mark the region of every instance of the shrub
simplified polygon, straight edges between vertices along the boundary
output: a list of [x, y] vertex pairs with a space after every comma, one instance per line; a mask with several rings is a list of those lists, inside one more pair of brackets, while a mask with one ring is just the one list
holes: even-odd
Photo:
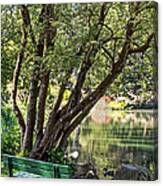
[[20, 145], [20, 138], [21, 140], [19, 128], [16, 118], [14, 114], [9, 106], [3, 106], [1, 110], [1, 115], [2, 135], [1, 139], [2, 141], [2, 145], [1, 150], [2, 148], [2, 154], [4, 153], [11, 154], [15, 154], [13, 155], [20, 153], [21, 146]]

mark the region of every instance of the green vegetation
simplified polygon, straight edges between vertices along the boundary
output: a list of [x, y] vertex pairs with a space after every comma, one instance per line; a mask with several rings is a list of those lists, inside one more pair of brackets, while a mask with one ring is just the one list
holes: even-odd
[[14, 114], [9, 106], [5, 106], [7, 107], [2, 107], [1, 113], [2, 115], [1, 123], [2, 127], [2, 139], [1, 137], [2, 143], [2, 149], [1, 153], [13, 154], [17, 155], [16, 154], [20, 153], [21, 146], [20, 141], [20, 133], [19, 126], [18, 126], [16, 118]]
[[126, 101], [115, 102], [117, 101], [111, 101], [108, 105], [108, 107], [114, 110], [118, 110], [118, 109], [122, 110], [126, 108], [125, 107], [128, 105], [124, 102]]

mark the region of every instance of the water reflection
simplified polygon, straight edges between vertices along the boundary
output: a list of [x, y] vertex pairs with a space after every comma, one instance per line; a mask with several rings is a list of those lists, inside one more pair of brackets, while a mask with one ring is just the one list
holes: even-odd
[[[155, 119], [157, 114], [150, 111], [136, 111], [132, 112], [112, 111], [105, 110], [104, 114], [104, 110], [101, 117], [100, 113], [92, 115], [86, 119], [82, 125], [73, 133], [69, 141], [69, 146], [68, 151], [72, 153], [72, 152], [77, 151], [79, 155], [73, 161], [76, 163], [85, 163], [92, 162], [97, 169], [100, 179], [111, 179], [111, 177], [107, 175], [107, 170], [111, 171], [116, 172], [122, 164], [127, 164], [132, 165], [141, 166], [147, 169], [150, 173], [154, 179], [157, 173], [157, 125]], [[105, 116], [110, 119], [105, 120], [102, 118]], [[99, 114], [102, 121], [98, 118]]]

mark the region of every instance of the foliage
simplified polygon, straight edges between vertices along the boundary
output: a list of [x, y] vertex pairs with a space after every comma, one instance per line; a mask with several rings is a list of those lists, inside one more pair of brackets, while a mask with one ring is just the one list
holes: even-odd
[[17, 154], [19, 153], [21, 148], [20, 143], [20, 132], [18, 124], [14, 114], [9, 106], [7, 105], [8, 106], [3, 106], [1, 111], [2, 115], [1, 121], [2, 127], [2, 153], [13, 154]]
[[56, 163], [67, 163], [68, 160], [65, 158], [65, 154], [63, 150], [60, 148], [56, 148], [58, 149], [53, 149], [48, 152], [48, 161]]
[[118, 102], [114, 101], [111, 101], [108, 105], [108, 107], [114, 110], [115, 108], [115, 110], [118, 109], [123, 109], [121, 110], [125, 109], [125, 108], [127, 104], [123, 101]]
[[[58, 27], [58, 30], [53, 50], [49, 49], [44, 57], [40, 59], [40, 63], [46, 64], [46, 68], [51, 68], [51, 79], [50, 81], [52, 85], [59, 87], [61, 82], [64, 81], [66, 72], [73, 67], [74, 71], [73, 84], [76, 79], [76, 72], [79, 67], [81, 62], [83, 59], [83, 55], [76, 55], [76, 54], [81, 46], [87, 48], [92, 44], [96, 44], [96, 41], [91, 40], [92, 36], [96, 30], [95, 25], [98, 20], [98, 14], [100, 6], [96, 4], [74, 4], [58, 5], [57, 8], [60, 13], [58, 21], [52, 23], [54, 26]], [[153, 51], [154, 44], [151, 44], [150, 48], [145, 53], [135, 54], [129, 56], [127, 64], [123, 72], [112, 85], [108, 92], [109, 95], [113, 95], [114, 97], [121, 96], [129, 97], [128, 92], [145, 97], [144, 101], [149, 100], [154, 88], [155, 81], [153, 77], [155, 72], [155, 65]], [[21, 18], [19, 14], [19, 6], [2, 6], [2, 75], [2, 96], [6, 97], [11, 91], [5, 87], [11, 82], [14, 66], [14, 62], [16, 59], [16, 53], [20, 47]], [[117, 56], [113, 56], [119, 51], [124, 40], [125, 28], [124, 26], [128, 20], [129, 14], [129, 4], [123, 3], [115, 3], [110, 9], [105, 24], [107, 25], [101, 33], [101, 40], [111, 34], [112, 30], [116, 32], [116, 37], [123, 38], [119, 40], [113, 40], [106, 44], [105, 46], [115, 60]], [[137, 27], [137, 31], [134, 33], [133, 40], [133, 46], [142, 44], [146, 39], [149, 33], [154, 31], [155, 12], [156, 14], [155, 6], [151, 3], [144, 2], [146, 3], [142, 3], [142, 11], [135, 20], [140, 22]], [[94, 64], [92, 68], [89, 72], [84, 87], [85, 90], [93, 90], [106, 75], [108, 73], [112, 60], [110, 57], [105, 54], [102, 48], [100, 48], [96, 56]], [[26, 52], [25, 61], [20, 78], [19, 85], [20, 90], [19, 93], [27, 100], [29, 85], [28, 81], [31, 75], [32, 69], [34, 62], [34, 49], [30, 39]], [[38, 14], [40, 10], [40, 5], [28, 6], [30, 12], [31, 20], [33, 23], [33, 30], [37, 40], [39, 36], [38, 33], [42, 30], [42, 25], [37, 24]], [[145, 95], [144, 92], [150, 92], [149, 95]], [[57, 97], [56, 93], [51, 96]], [[50, 99], [50, 103], [54, 102]], [[92, 15], [92, 10], [95, 13]], [[28, 74], [26, 70], [28, 67]], [[86, 45], [85, 43], [90, 43]]]

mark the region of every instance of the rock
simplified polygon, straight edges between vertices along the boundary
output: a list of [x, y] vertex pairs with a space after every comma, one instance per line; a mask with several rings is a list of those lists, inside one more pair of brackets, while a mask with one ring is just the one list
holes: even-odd
[[116, 180], [137, 180], [148, 181], [153, 180], [151, 175], [148, 169], [142, 166], [129, 164], [122, 164], [121, 166], [116, 172], [113, 179]]
[[106, 168], [105, 169], [104, 167], [103, 172], [104, 177], [105, 177], [109, 176], [110, 178], [110, 176], [113, 177], [115, 173], [114, 172], [113, 170], [110, 170]]
[[86, 163], [88, 164], [79, 165], [81, 164], [75, 165], [75, 173], [73, 177], [71, 178], [76, 179], [99, 179], [98, 175], [97, 174], [96, 168], [90, 163]]

